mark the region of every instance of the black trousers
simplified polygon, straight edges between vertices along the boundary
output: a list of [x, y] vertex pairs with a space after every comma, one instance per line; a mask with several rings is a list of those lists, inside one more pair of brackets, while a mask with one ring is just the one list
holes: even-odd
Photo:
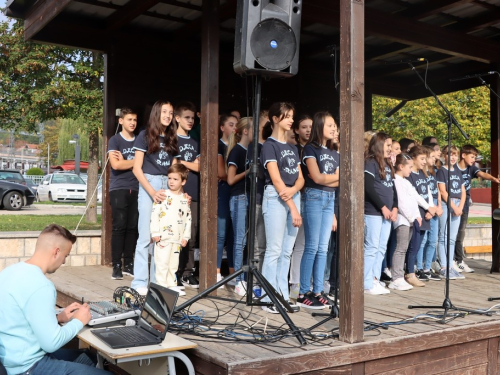
[[138, 191], [128, 190], [114, 190], [110, 192], [110, 201], [112, 212], [112, 238], [111, 242], [112, 248], [112, 261], [113, 265], [122, 263], [122, 255], [125, 264], [129, 264], [133, 263], [133, 258], [138, 236]]

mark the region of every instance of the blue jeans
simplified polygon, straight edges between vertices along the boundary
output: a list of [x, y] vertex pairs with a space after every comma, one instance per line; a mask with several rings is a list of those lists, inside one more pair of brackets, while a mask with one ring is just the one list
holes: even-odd
[[96, 368], [94, 363], [90, 358], [91, 354], [83, 350], [75, 350], [61, 349], [53, 353], [47, 354], [34, 365], [31, 370], [28, 371], [22, 374], [39, 375], [53, 374], [62, 375], [100, 375], [111, 374], [110, 372]]
[[224, 244], [226, 244], [226, 252], [229, 269], [234, 267], [233, 256], [233, 242], [234, 240], [230, 214], [229, 199], [230, 201], [230, 191], [231, 187], [225, 182], [218, 183], [218, 201], [217, 224], [217, 269], [221, 268], [223, 254]]
[[[423, 238], [422, 243], [417, 256], [417, 268], [420, 269], [429, 270], [431, 266], [431, 263], [435, 257], [438, 238], [439, 224], [439, 218], [436, 214], [430, 221], [430, 230], [426, 232]], [[437, 199], [434, 199], [435, 207], [438, 204]]]
[[[155, 282], [155, 275], [153, 247], [151, 240], [150, 225], [153, 200], [144, 188], [139, 184], [138, 206], [139, 212], [138, 228], [139, 236], [135, 250], [134, 269], [134, 278], [131, 284], [132, 288], [136, 289], [140, 287], [147, 287], [149, 278], [153, 282]], [[156, 175], [144, 174], [147, 180], [155, 190], [168, 189], [168, 177], [163, 175]], [[148, 277], [148, 255], [151, 254], [150, 273], [150, 277]]]
[[[447, 222], [448, 208], [447, 204], [442, 203], [442, 207], [443, 211], [443, 215], [439, 219], [438, 249], [439, 257], [440, 264], [442, 268], [446, 268], [448, 264], [452, 264], [455, 251], [455, 244], [458, 231], [460, 224], [460, 216], [456, 216], [451, 213], [450, 228], [450, 247], [447, 252], [448, 258], [446, 257], [447, 239]], [[460, 203], [460, 200], [452, 198], [453, 203], [458, 207]]]
[[[262, 206], [265, 226], [266, 238], [266, 250], [262, 270], [262, 274], [278, 293], [281, 293], [285, 300], [289, 299], [288, 276], [291, 255], [298, 230], [298, 228], [294, 227], [289, 207], [279, 196], [274, 186], [268, 184], [265, 188]], [[298, 192], [292, 198], [298, 210], [300, 210], [300, 193]], [[271, 302], [267, 296], [261, 301], [266, 302]]]
[[304, 211], [302, 215], [305, 235], [305, 247], [301, 262], [300, 273], [300, 294], [306, 294], [310, 289], [311, 275], [313, 279], [313, 293], [317, 294], [323, 291], [323, 283], [329, 242], [333, 220], [334, 206], [334, 199], [335, 193], [312, 188], [305, 188]]
[[364, 289], [372, 289], [374, 278], [380, 281], [382, 263], [386, 252], [388, 241], [392, 226], [391, 221], [385, 219], [380, 215], [364, 215]]
[[[246, 233], [247, 225], [247, 212], [248, 202], [246, 194], [234, 196], [230, 196], [230, 211], [234, 237], [233, 250], [234, 268], [236, 272], [242, 268], [243, 260], [243, 250], [245, 247], [247, 239]], [[236, 281], [240, 281], [244, 280], [243, 274], [236, 278]]]

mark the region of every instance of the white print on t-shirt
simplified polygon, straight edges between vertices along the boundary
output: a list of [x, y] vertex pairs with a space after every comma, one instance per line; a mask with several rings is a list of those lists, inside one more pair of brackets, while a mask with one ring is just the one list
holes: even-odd
[[422, 187], [421, 185], [421, 190], [424, 195], [427, 191], [427, 189], [425, 185], [423, 185]]
[[185, 150], [189, 150], [196, 151], [192, 145], [190, 144], [185, 144], [180, 146], [179, 147], [179, 153], [181, 153]]
[[393, 187], [393, 182], [391, 174], [391, 171], [389, 167], [385, 167], [385, 171], [386, 175], [385, 177], [385, 181], [382, 180], [382, 184], [387, 187]]
[[[324, 166], [324, 170], [323, 174], [330, 174], [329, 172], [333, 171], [335, 168], [334, 169], [334, 164], [328, 161], [327, 161]], [[322, 159], [323, 155], [321, 155], [320, 159]]]
[[451, 181], [452, 179], [451, 188], [451, 192], [455, 194], [460, 194], [461, 192], [461, 190], [460, 177], [456, 175], [451, 175], [450, 178]]
[[122, 154], [126, 160], [133, 160], [135, 157], [135, 150], [132, 148], [125, 148], [122, 150]]
[[184, 159], [185, 161], [189, 161], [191, 159], [192, 155], [192, 153], [188, 151], [188, 153], [187, 151], [184, 155]]
[[164, 144], [160, 144], [161, 150], [159, 153], [158, 158], [156, 161], [158, 165], [165, 167], [166, 166], [170, 166], [170, 162], [168, 153], [167, 152], [163, 150]]

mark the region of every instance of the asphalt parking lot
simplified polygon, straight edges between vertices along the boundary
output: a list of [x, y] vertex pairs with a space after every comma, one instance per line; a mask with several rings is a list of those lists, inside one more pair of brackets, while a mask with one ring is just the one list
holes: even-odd
[[[34, 204], [30, 206], [24, 207], [19, 211], [10, 211], [3, 209], [0, 210], [0, 216], [5, 215], [83, 215], [85, 211], [85, 206], [73, 206], [69, 204]], [[98, 214], [101, 214], [102, 207], [98, 205]]]

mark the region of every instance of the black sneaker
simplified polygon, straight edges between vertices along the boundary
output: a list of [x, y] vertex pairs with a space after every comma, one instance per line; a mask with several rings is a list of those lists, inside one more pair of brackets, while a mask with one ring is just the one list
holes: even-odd
[[334, 300], [331, 300], [323, 290], [320, 295], [316, 296], [315, 296], [318, 300], [320, 302], [324, 305], [326, 306], [330, 306], [333, 304]]
[[380, 281], [381, 281], [387, 284], [391, 282], [392, 280], [392, 278], [388, 276], [385, 272], [382, 272], [381, 274]]
[[434, 281], [441, 281], [441, 277], [433, 272], [431, 271], [424, 271], [429, 280]]
[[133, 272], [134, 264], [132, 263], [128, 263], [130, 264], [124, 265], [123, 270], [123, 274], [126, 275], [130, 276], [134, 276], [134, 270]]
[[188, 276], [183, 276], [181, 279], [181, 283], [186, 287], [197, 289], [199, 288], [199, 282], [196, 277], [192, 274]]
[[307, 293], [302, 297], [299, 296], [297, 299], [297, 305], [307, 308], [312, 309], [323, 309], [327, 306], [326, 305], [322, 303], [321, 303], [311, 292]]
[[421, 269], [419, 270], [417, 270], [415, 274], [420, 281], [429, 281], [429, 278], [425, 272]]
[[122, 268], [121, 264], [115, 264], [113, 267], [113, 269], [111, 278], [115, 280], [119, 280], [123, 279]]

